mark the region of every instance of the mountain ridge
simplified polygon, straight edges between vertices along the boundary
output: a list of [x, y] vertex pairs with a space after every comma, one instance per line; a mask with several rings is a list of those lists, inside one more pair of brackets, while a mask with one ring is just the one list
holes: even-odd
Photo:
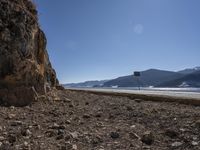
[[[103, 80], [87, 81], [79, 83], [63, 84], [66, 87], [137, 87], [138, 85], [142, 87], [147, 87], [151, 86], [160, 87], [167, 87], [168, 84], [173, 84], [170, 82], [177, 82], [177, 80], [185, 79], [184, 77], [188, 75], [197, 72], [195, 71], [200, 71], [200, 67], [196, 67], [192, 68], [188, 68], [178, 71], [172, 71], [156, 69], [153, 68], [142, 71], [141, 72], [141, 77], [139, 77], [139, 84], [138, 81], [133, 75], [129, 75], [121, 76], [117, 78], [109, 80]], [[183, 82], [183, 84], [182, 87], [184, 87], [184, 81], [182, 81], [182, 82], [180, 85], [172, 86], [173, 87], [180, 87]]]

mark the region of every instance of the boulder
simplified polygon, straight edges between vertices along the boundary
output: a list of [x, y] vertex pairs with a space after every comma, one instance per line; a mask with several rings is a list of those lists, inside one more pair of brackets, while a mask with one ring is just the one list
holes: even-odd
[[40, 28], [38, 22], [37, 11], [35, 6], [32, 1], [28, 0], [1, 0], [0, 3], [0, 102], [9, 105], [27, 105], [35, 99], [35, 92], [39, 93], [44, 94], [53, 87], [58, 86], [58, 82], [55, 71], [52, 67], [49, 59], [46, 47], [47, 41], [44, 32]]

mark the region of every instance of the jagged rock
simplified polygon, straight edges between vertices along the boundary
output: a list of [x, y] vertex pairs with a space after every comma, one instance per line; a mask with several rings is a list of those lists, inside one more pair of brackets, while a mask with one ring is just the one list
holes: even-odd
[[[14, 105], [21, 106], [26, 105], [33, 101], [36, 98], [35, 91], [39, 93], [44, 93], [51, 89], [51, 87], [57, 86], [58, 82], [56, 78], [56, 74], [50, 63], [47, 51], [46, 46], [47, 41], [44, 33], [39, 27], [36, 8], [34, 4], [29, 0], [1, 0], [0, 3], [0, 103], [8, 105]], [[35, 90], [34, 92], [33, 87]]]

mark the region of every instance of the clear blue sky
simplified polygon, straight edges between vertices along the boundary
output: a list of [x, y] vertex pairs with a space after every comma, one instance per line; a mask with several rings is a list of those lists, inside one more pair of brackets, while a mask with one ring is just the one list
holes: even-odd
[[200, 0], [35, 0], [39, 10], [40, 25], [46, 34], [48, 41], [47, 46], [51, 61], [61, 83], [78, 82], [87, 80], [102, 79], [109, 79], [124, 75], [130, 74], [135, 70], [143, 70], [153, 68], [168, 70], [177, 70], [185, 68], [199, 66], [200, 64]]

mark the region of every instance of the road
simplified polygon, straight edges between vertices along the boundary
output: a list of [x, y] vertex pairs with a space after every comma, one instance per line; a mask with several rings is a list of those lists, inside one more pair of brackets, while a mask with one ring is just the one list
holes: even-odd
[[189, 92], [169, 91], [165, 91], [143, 90], [137, 90], [119, 89], [110, 89], [92, 88], [74, 88], [71, 90], [85, 91], [99, 93], [103, 93], [116, 94], [118, 95], [123, 94], [121, 95], [126, 94], [133, 95], [137, 97], [137, 95], [139, 96], [156, 97], [164, 98], [171, 99], [169, 98], [176, 99], [181, 99], [188, 100], [186, 99], [199, 100], [200, 102], [200, 93], [194, 92]]

